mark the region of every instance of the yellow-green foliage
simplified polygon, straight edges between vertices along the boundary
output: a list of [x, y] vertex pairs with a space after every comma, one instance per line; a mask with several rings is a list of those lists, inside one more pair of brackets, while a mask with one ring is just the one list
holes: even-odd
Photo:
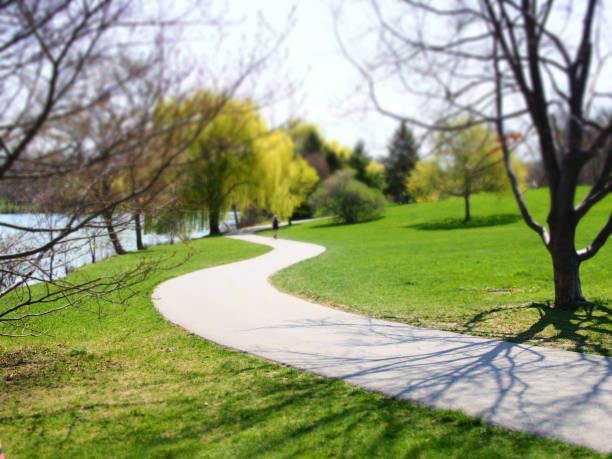
[[238, 193], [248, 183], [257, 159], [255, 152], [257, 138], [265, 134], [266, 126], [253, 105], [248, 101], [230, 100], [210, 123], [203, 129], [189, 149], [187, 166], [188, 176], [187, 185], [183, 190], [184, 203], [192, 208], [202, 208], [216, 212], [228, 210], [234, 194]]
[[[324, 155], [330, 167], [335, 163], [336, 168], [342, 168], [351, 155], [352, 149], [348, 147], [342, 146], [338, 141], [328, 141], [322, 133], [320, 128], [315, 123], [308, 123], [298, 120], [290, 121], [286, 130], [289, 135], [292, 139], [294, 143], [294, 150], [297, 155], [305, 155], [316, 152], [312, 151], [306, 151], [313, 145], [308, 145], [307, 138], [313, 134], [320, 144], [316, 153], [320, 153]], [[330, 158], [331, 155], [336, 158]]]
[[264, 209], [281, 217], [290, 216], [294, 208], [302, 202], [318, 180], [317, 172], [300, 158], [294, 159], [294, 146], [288, 134], [280, 130], [270, 130], [253, 102], [233, 99], [227, 101], [221, 110], [199, 135], [189, 150], [188, 172], [189, 178], [184, 194], [184, 203], [189, 206], [208, 210], [227, 211], [232, 204], [241, 210], [251, 208]]
[[326, 142], [326, 146], [328, 150], [332, 152], [342, 161], [347, 161], [351, 154], [351, 148], [349, 147], [343, 146], [336, 141], [329, 141], [331, 142]]
[[379, 189], [383, 189], [385, 186], [385, 167], [380, 163], [374, 160], [372, 160], [366, 167], [366, 175], [369, 181], [375, 188]]
[[[287, 132], [297, 146], [305, 144], [308, 137], [312, 134], [322, 143], [325, 142], [319, 128], [315, 123], [307, 123], [300, 120], [292, 120], [288, 123]], [[312, 153], [310, 151], [296, 151], [300, 154]], [[299, 150], [299, 148], [295, 148]]]
[[[485, 191], [502, 191], [509, 188], [509, 182], [503, 161], [503, 156], [496, 134], [480, 124], [467, 129], [459, 131], [440, 132], [436, 138], [436, 146], [432, 159], [418, 162], [415, 168], [407, 180], [407, 191], [419, 201], [428, 201], [450, 196], [464, 196]], [[524, 185], [527, 174], [526, 168], [516, 157], [512, 156], [511, 163], [520, 183]]]
[[249, 187], [242, 190], [241, 196], [237, 196], [239, 207], [243, 208], [252, 204], [259, 208], [264, 208], [282, 218], [290, 216], [294, 208], [302, 202], [318, 181], [318, 176], [315, 170], [311, 167], [300, 157], [294, 157], [293, 143], [287, 134], [281, 131], [274, 131], [259, 138], [254, 142], [255, 164], [251, 172], [252, 180]]
[[409, 195], [414, 197], [419, 202], [438, 200], [440, 195], [437, 185], [440, 179], [440, 169], [434, 160], [418, 161], [416, 166], [408, 177], [407, 184], [407, 190]]

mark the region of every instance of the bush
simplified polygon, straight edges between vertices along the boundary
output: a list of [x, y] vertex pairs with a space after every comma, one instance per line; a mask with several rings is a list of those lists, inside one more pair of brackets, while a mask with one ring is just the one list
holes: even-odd
[[370, 220], [382, 216], [384, 212], [386, 203], [384, 196], [380, 190], [370, 188], [353, 178], [355, 172], [347, 170], [342, 170], [337, 172], [322, 183], [313, 195], [310, 201], [315, 210], [317, 215], [335, 215], [342, 221], [346, 223], [352, 223]]

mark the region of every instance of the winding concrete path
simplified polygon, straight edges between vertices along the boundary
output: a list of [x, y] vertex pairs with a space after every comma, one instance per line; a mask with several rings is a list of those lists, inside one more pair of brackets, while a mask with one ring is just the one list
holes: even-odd
[[153, 293], [154, 302], [159, 311], [171, 321], [213, 342], [331, 378], [339, 378], [350, 384], [389, 395], [416, 401], [432, 407], [459, 409], [470, 415], [482, 417], [485, 421], [512, 429], [559, 439], [603, 452], [612, 452], [612, 358], [560, 351], [414, 327], [355, 315], [313, 304], [277, 291], [267, 282], [270, 275], [292, 264], [322, 253], [325, 249], [321, 246], [279, 239], [275, 240], [254, 235], [238, 235], [236, 239], [273, 246], [274, 250], [257, 258], [198, 271], [164, 282]]

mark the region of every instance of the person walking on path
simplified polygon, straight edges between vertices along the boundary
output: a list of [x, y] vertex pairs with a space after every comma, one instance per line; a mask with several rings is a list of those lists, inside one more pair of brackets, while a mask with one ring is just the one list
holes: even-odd
[[273, 235], [274, 239], [277, 239], [279, 226], [279, 220], [277, 216], [275, 215], [274, 214], [272, 223]]

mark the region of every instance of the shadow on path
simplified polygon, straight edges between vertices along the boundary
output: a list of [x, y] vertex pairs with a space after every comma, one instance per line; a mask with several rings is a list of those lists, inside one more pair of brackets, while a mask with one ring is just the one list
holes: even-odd
[[[491, 337], [517, 343], [535, 343], [550, 342], [555, 345], [566, 341], [575, 345], [571, 349], [575, 351], [596, 353], [610, 357], [612, 350], [604, 343], [594, 341], [590, 336], [609, 336], [612, 328], [612, 309], [602, 305], [596, 305], [576, 310], [553, 309], [550, 305], [541, 303], [534, 303], [529, 305], [506, 306], [491, 309], [477, 314], [460, 328], [461, 332], [477, 334], [482, 335], [481, 325], [500, 316], [511, 313], [517, 310], [532, 310], [537, 311], [539, 318], [534, 322], [529, 324], [528, 328], [514, 333], [501, 333], [496, 336], [494, 332]], [[556, 332], [552, 337], [550, 329], [546, 332], [547, 337], [543, 332], [551, 326]]]
[[[252, 260], [205, 270], [175, 279], [159, 286], [156, 291], [156, 306], [169, 319], [206, 338], [223, 345], [330, 378], [338, 378], [350, 384], [389, 395], [413, 400], [432, 407], [462, 409], [468, 414], [511, 429], [564, 440], [607, 452], [612, 450], [612, 439], [608, 434], [612, 429], [612, 361], [609, 357], [561, 351], [377, 320], [322, 307], [276, 291], [266, 280], [269, 275], [296, 262], [321, 253], [324, 247], [294, 241], [274, 240], [253, 236], [242, 236], [244, 240], [272, 245], [276, 250]], [[483, 316], [470, 321], [473, 327]], [[528, 332], [518, 338], [528, 340]], [[544, 319], [540, 318], [541, 327], [545, 327]]]
[[[603, 401], [610, 395], [610, 382], [612, 378], [612, 360], [605, 357], [563, 352], [529, 346], [370, 320], [368, 324], [338, 320], [301, 320], [275, 327], [265, 327], [271, 335], [275, 328], [290, 329], [305, 329], [313, 336], [338, 335], [338, 327], [343, 330], [345, 353], [333, 352], [313, 352], [297, 348], [290, 350], [263, 347], [258, 353], [273, 359], [277, 351], [285, 356], [284, 362], [327, 377], [339, 378], [353, 385], [416, 401], [435, 408], [460, 408], [470, 415], [481, 417], [489, 422], [543, 436], [560, 436], [569, 442], [583, 442], [596, 424], [612, 417], [609, 405]], [[567, 418], [576, 421], [568, 427]]]

